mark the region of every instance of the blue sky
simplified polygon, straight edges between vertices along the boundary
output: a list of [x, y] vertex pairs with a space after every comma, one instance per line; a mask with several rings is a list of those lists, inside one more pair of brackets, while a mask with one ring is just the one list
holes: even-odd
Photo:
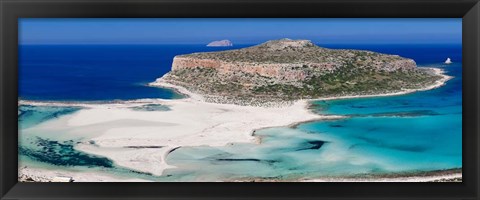
[[321, 19], [222, 19], [160, 19], [70, 19], [24, 18], [19, 20], [19, 44], [206, 44], [214, 40], [229, 39], [235, 44], [254, 44], [263, 42], [267, 40], [284, 38], [301, 39], [308, 39], [318, 44], [457, 44], [461, 44], [462, 23], [461, 18], [450, 19], [444, 18], [428, 19], [424, 18], [420, 19]]

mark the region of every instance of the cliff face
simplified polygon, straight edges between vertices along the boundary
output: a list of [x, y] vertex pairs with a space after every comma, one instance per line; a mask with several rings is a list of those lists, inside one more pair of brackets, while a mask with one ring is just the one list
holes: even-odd
[[172, 70], [162, 78], [162, 80], [185, 87], [190, 90], [206, 95], [212, 95], [232, 97], [253, 98], [263, 97], [286, 99], [312, 98], [353, 94], [362, 94], [405, 89], [417, 88], [439, 79], [427, 71], [418, 68], [413, 60], [394, 55], [387, 55], [369, 51], [351, 50], [337, 50], [318, 47], [308, 40], [294, 40], [284, 39], [269, 41], [259, 45], [242, 49], [216, 52], [198, 53], [176, 56], [173, 61]]
[[[215, 70], [220, 76], [225, 77], [233, 77], [237, 74], [243, 74], [246, 76], [258, 76], [267, 77], [273, 79], [288, 81], [299, 81], [303, 80], [308, 76], [304, 70], [298, 70], [303, 66], [300, 64], [288, 64], [280, 63], [276, 64], [262, 63], [252, 63], [242, 62], [236, 63], [220, 61], [220, 60], [207, 59], [203, 59], [183, 57], [175, 57], [172, 66], [172, 72], [187, 71], [194, 70], [200, 67], [209, 70]], [[325, 67], [330, 67], [332, 66], [325, 65]]]

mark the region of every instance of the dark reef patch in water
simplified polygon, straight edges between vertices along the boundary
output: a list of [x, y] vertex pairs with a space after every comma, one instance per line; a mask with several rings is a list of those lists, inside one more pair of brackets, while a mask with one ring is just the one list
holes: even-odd
[[327, 142], [318, 140], [316, 141], [309, 141], [305, 143], [303, 143], [299, 146], [302, 146], [302, 148], [300, 148], [294, 151], [312, 150], [317, 150], [321, 148], [324, 144], [329, 143]]
[[263, 161], [259, 159], [247, 158], [243, 158], [245, 159], [216, 159], [216, 161], [253, 161], [258, 162]]
[[111, 168], [113, 167], [113, 162], [107, 158], [103, 158], [86, 154], [76, 150], [73, 147], [74, 141], [71, 140], [62, 142], [48, 140], [43, 138], [37, 137], [35, 141], [36, 148], [32, 149], [20, 146], [19, 149], [19, 154], [24, 155], [38, 161], [61, 166], [77, 166], [98, 167], [96, 166]]
[[343, 125], [337, 124], [331, 124], [328, 126], [336, 128], [345, 127]]
[[276, 160], [268, 160], [252, 158], [240, 158], [236, 159], [232, 158], [218, 158], [220, 159], [216, 159], [213, 161], [222, 162], [257, 162], [266, 164], [270, 165], [279, 162]]
[[387, 147], [391, 148], [404, 151], [417, 152], [424, 152], [429, 148], [421, 146], [417, 146], [411, 145], [413, 146], [403, 145], [391, 145], [393, 146], [389, 146]]
[[[387, 144], [383, 143], [380, 141], [375, 139], [359, 136], [354, 137], [361, 140], [362, 140], [372, 145], [378, 146], [379, 147], [386, 148], [403, 151], [416, 152], [423, 152], [427, 150], [428, 148], [423, 146], [417, 145], [405, 145]], [[350, 145], [349, 149], [353, 149], [359, 146], [361, 146], [361, 144], [356, 144], [351, 146]]]
[[416, 111], [396, 112], [386, 112], [382, 113], [366, 114], [352, 114], [346, 116], [353, 117], [410, 117], [427, 116], [431, 116], [440, 115], [440, 114], [434, 111], [430, 110], [416, 110]]
[[22, 105], [18, 107], [19, 111], [19, 118], [24, 118], [36, 112], [39, 113], [44, 113], [47, 115], [43, 118], [49, 118], [47, 117], [54, 118], [58, 118], [59, 116], [71, 113], [80, 109], [79, 107], [65, 107], [45, 106], [36, 106], [26, 105]]
[[59, 118], [60, 116], [70, 114], [77, 111], [81, 109], [80, 107], [67, 107], [45, 106], [39, 106], [23, 105], [18, 106], [18, 119], [19, 125], [23, 128], [27, 128], [54, 118]]
[[369, 108], [369, 106], [363, 106], [355, 105], [351, 105], [348, 107], [355, 108]]

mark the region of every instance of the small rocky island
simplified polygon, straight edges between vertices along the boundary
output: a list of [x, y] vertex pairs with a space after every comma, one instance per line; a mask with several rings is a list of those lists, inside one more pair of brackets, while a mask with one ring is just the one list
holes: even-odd
[[444, 77], [429, 68], [418, 68], [414, 60], [394, 55], [383, 54], [370, 51], [342, 49], [342, 50], [322, 48], [307, 40], [279, 39], [281, 40], [273, 40], [251, 47], [234, 50], [179, 55], [174, 57], [171, 71], [156, 81], [184, 87], [189, 91], [203, 95], [212, 102], [261, 100], [268, 101], [288, 101], [300, 99], [310, 99], [356, 95], [368, 95], [392, 93], [425, 88], [437, 82]]
[[218, 40], [220, 41], [215, 41], [211, 42], [208, 44], [206, 45], [209, 47], [220, 47], [233, 46], [233, 43], [229, 40]]

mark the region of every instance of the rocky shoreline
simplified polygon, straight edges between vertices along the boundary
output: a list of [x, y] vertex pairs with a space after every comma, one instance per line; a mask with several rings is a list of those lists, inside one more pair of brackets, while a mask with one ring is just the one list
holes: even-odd
[[[176, 82], [161, 77], [149, 84], [149, 86], [173, 89], [178, 92], [191, 98], [194, 100], [208, 102], [208, 103], [229, 104], [244, 106], [265, 107], [283, 107], [292, 105], [296, 100], [273, 99], [269, 97], [254, 97], [248, 98], [213, 95], [199, 94], [191, 91], [183, 86], [177, 85]], [[453, 77], [446, 75], [444, 69], [434, 68], [423, 68], [433, 75], [441, 77], [428, 85], [424, 85], [423, 87], [415, 89], [406, 89], [389, 91], [364, 93], [345, 94], [311, 99], [299, 99], [302, 100], [312, 101], [321, 100], [329, 100], [342, 99], [361, 98], [376, 97], [401, 95], [434, 89], [443, 86], [449, 80], [453, 78]]]

